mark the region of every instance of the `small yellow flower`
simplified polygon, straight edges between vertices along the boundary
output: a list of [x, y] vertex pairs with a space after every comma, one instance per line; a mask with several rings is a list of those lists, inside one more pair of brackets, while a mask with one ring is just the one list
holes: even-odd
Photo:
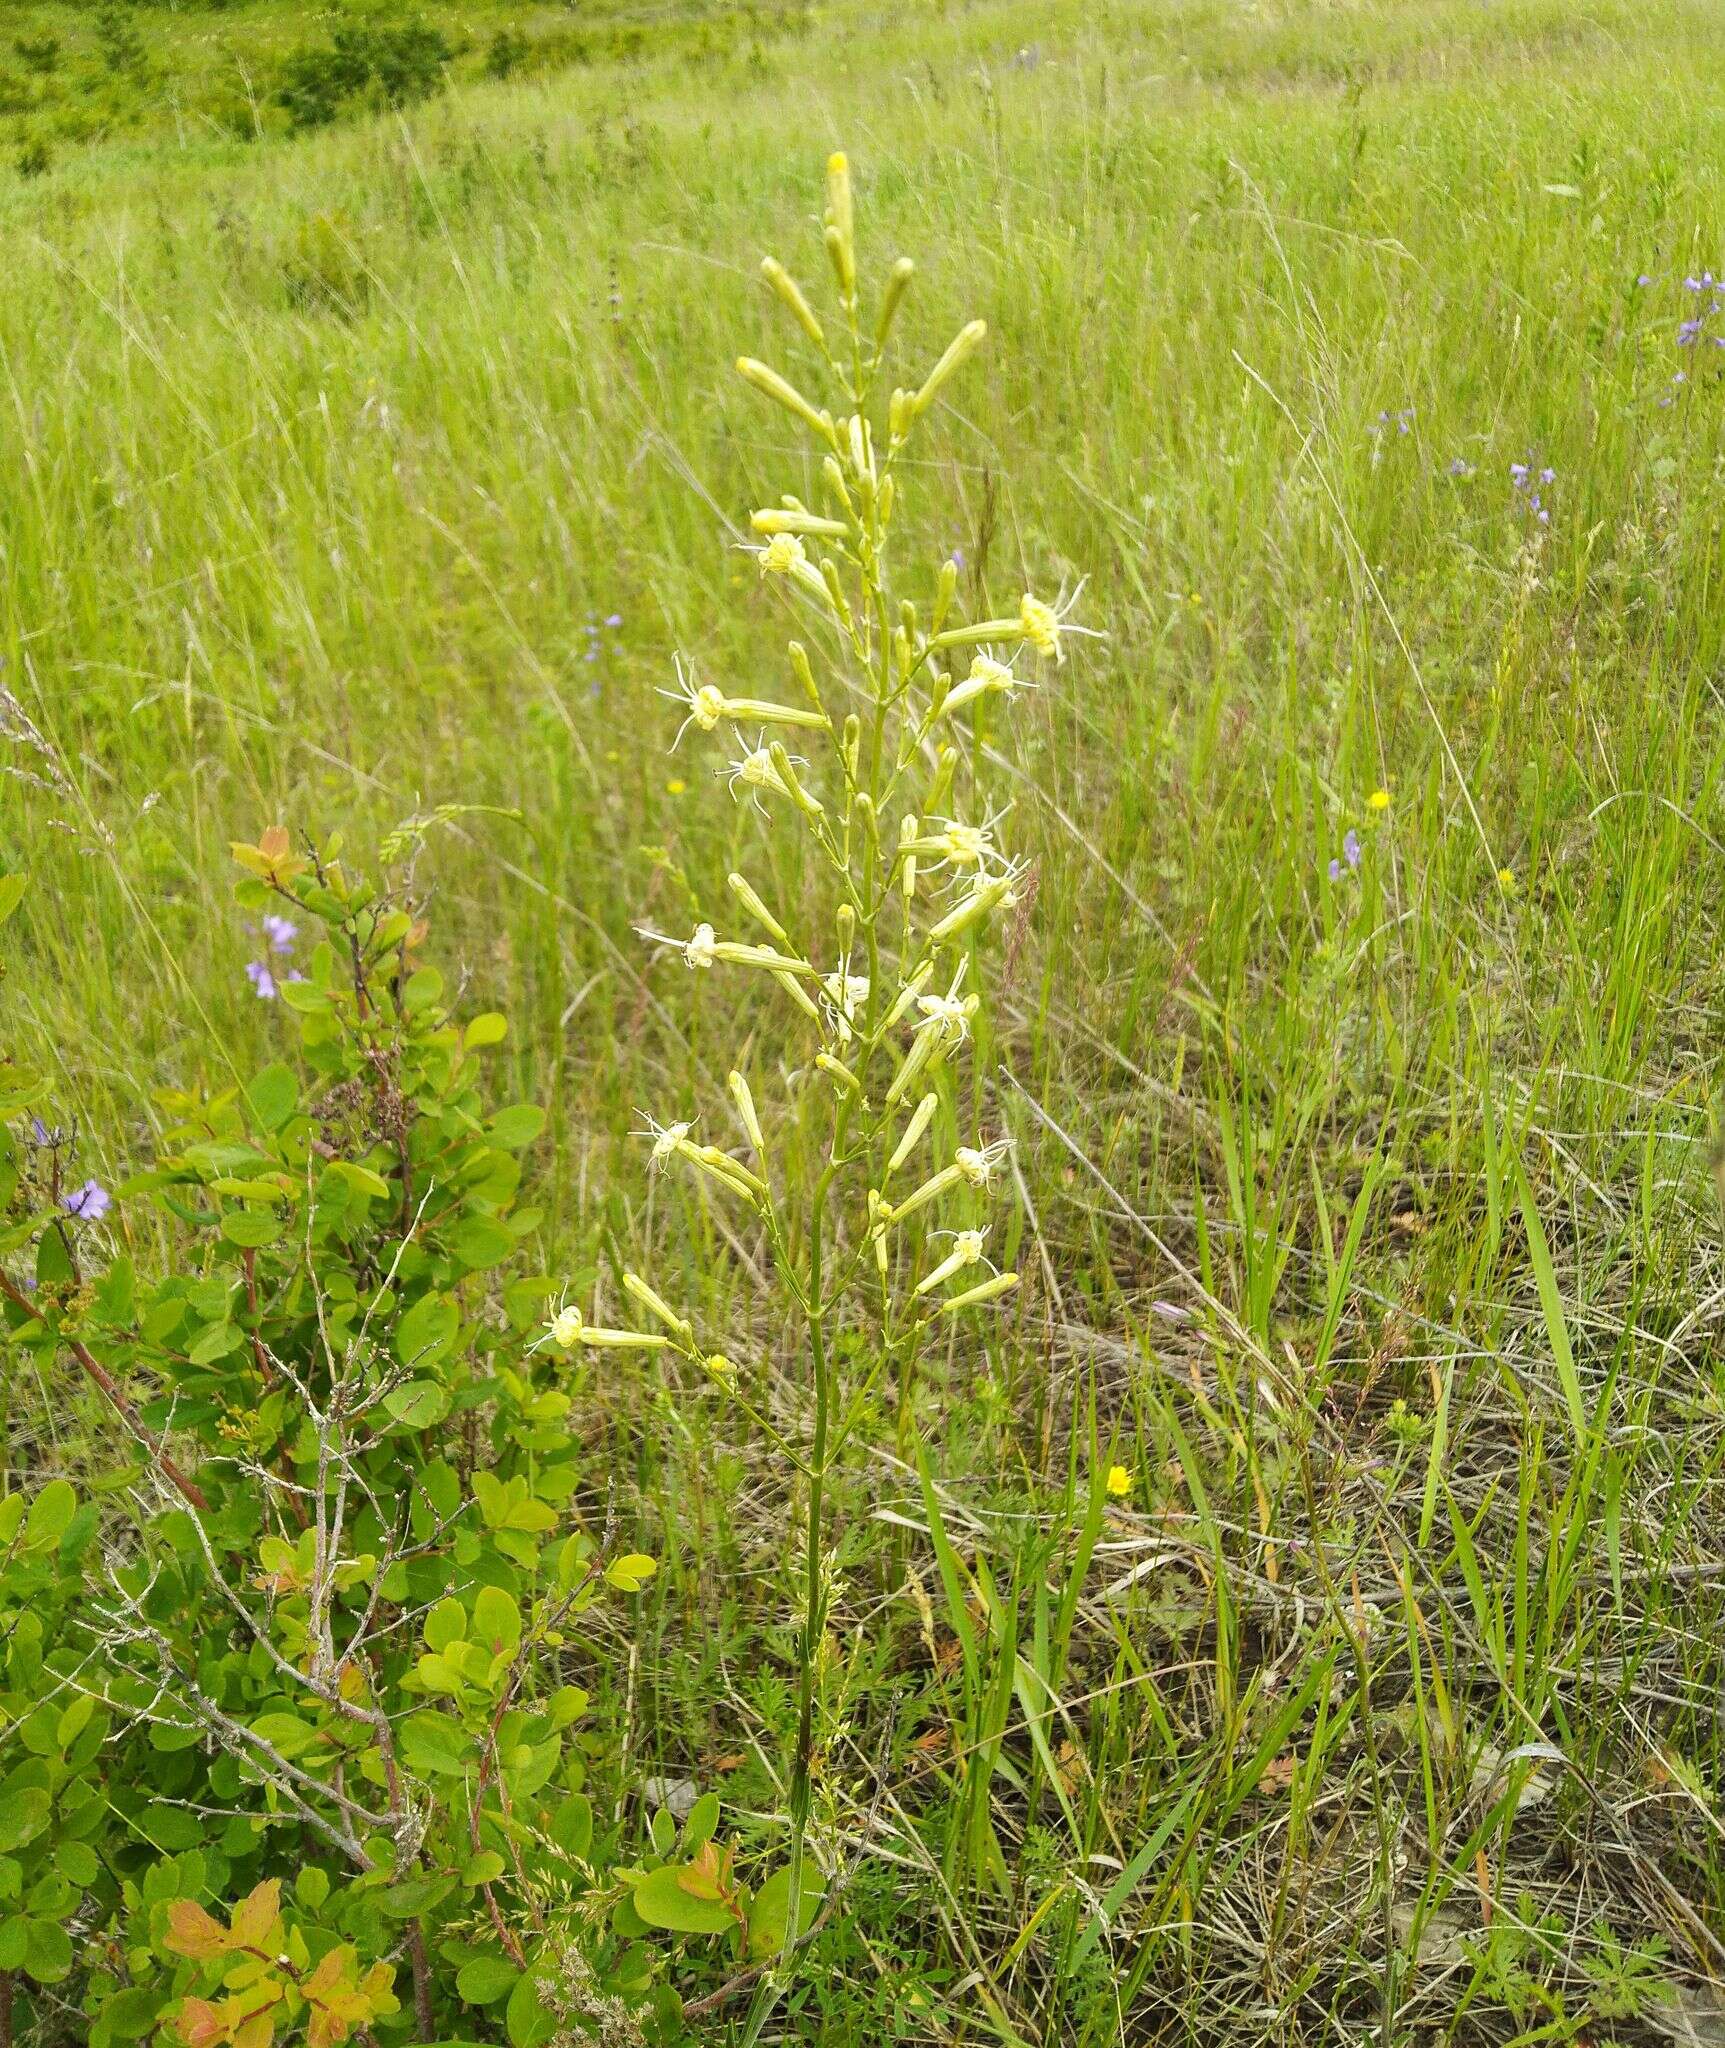
[[1040, 655], [1060, 663], [1064, 661], [1063, 635], [1079, 634], [1089, 637], [1101, 637], [1094, 629], [1072, 625], [1069, 616], [1083, 588], [1082, 582], [1068, 595], [1062, 595], [1053, 605], [1027, 592], [1022, 595], [1018, 622], [1020, 637]]
[[1511, 868], [1504, 866], [1497, 871], [1497, 880], [1500, 887], [1506, 894], [1513, 893], [1517, 885], [1515, 874]]
[[1116, 1464], [1110, 1467], [1106, 1477], [1106, 1492], [1114, 1498], [1125, 1498], [1131, 1493], [1133, 1482], [1132, 1476], [1126, 1467]]
[[758, 553], [759, 566], [762, 573], [788, 574], [807, 563], [807, 557], [802, 541], [795, 534], [781, 533], [774, 536]]
[[553, 1343], [560, 1349], [571, 1350], [580, 1340], [583, 1324], [580, 1312], [572, 1306], [565, 1306], [554, 1316], [549, 1325], [549, 1334]]
[[665, 785], [667, 793], [673, 796], [680, 796], [686, 793], [687, 785], [683, 779], [678, 777], [671, 777]]
[[1381, 813], [1387, 810], [1390, 806], [1391, 801], [1390, 792], [1385, 788], [1380, 788], [1373, 791], [1368, 798], [1368, 806], [1372, 811]]

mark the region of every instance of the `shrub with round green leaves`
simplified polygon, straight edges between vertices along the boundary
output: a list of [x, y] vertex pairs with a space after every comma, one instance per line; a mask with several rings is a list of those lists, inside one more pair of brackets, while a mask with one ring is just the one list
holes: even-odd
[[[111, 1424], [81, 1465], [0, 1498], [6, 1773], [0, 1779], [0, 2000], [13, 2038], [70, 2006], [95, 2045], [157, 2036], [193, 2044], [459, 2040], [484, 2013], [519, 2047], [554, 2039], [566, 2016], [602, 2000], [652, 2034], [677, 2010], [584, 1792], [582, 1616], [595, 1601], [638, 1593], [654, 1563], [620, 1543], [569, 1431], [564, 1355], [542, 1344], [553, 1282], [530, 1269], [538, 1211], [521, 1199], [522, 1155], [544, 1123], [537, 1107], [490, 1100], [486, 1055], [507, 1036], [501, 1015], [454, 1016], [414, 908], [349, 871], [336, 844], [296, 847], [279, 828], [236, 850], [241, 908], [315, 934], [303, 975], [278, 990], [298, 1029], [298, 1053], [212, 1091], [166, 1093], [160, 1157], [111, 1194], [72, 1173], [70, 1134], [47, 1126], [41, 1080], [1, 1068], [0, 1342], [11, 1385], [56, 1387], [69, 1360]], [[102, 1221], [113, 1199], [161, 1224], [128, 1236], [173, 1248], [160, 1274], [114, 1250]]]

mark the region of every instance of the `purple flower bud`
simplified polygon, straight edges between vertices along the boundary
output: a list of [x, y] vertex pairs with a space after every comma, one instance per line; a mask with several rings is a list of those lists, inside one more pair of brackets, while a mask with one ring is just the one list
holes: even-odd
[[1357, 833], [1353, 828], [1349, 828], [1344, 835], [1342, 853], [1350, 870], [1358, 870], [1362, 856], [1362, 848]]
[[267, 913], [261, 920], [262, 930], [272, 951], [280, 953], [290, 950], [298, 935], [298, 927], [294, 922], [281, 915]]
[[277, 984], [266, 962], [247, 962], [244, 971], [258, 998], [264, 1000], [273, 1000], [277, 993]]
[[54, 1143], [48, 1128], [40, 1117], [32, 1116], [32, 1135], [34, 1143], [41, 1147], [46, 1147]]
[[1328, 864], [1328, 871], [1329, 879], [1333, 882], [1339, 880], [1341, 872], [1341, 864], [1337, 858], [1332, 857]]
[[80, 1188], [69, 1193], [62, 1198], [62, 1206], [72, 1217], [86, 1221], [100, 1221], [112, 1207], [112, 1198], [93, 1177]]

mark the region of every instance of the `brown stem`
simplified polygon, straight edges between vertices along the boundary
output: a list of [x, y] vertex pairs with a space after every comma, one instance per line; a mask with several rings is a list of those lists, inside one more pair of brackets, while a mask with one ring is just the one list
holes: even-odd
[[13, 2028], [13, 2005], [14, 1973], [7, 1971], [0, 1973], [0, 2048], [13, 2048], [14, 2035]]
[[[135, 1437], [148, 1448], [162, 1473], [193, 1508], [207, 1513], [210, 1502], [199, 1486], [180, 1469], [159, 1438], [141, 1422], [134, 1407], [113, 1378], [80, 1340], [60, 1333], [75, 1359], [110, 1402]], [[37, 1313], [34, 1303], [6, 1277], [0, 1273], [0, 1293], [33, 1318]], [[0, 2048], [4, 2048], [4, 2037], [0, 2035]]]

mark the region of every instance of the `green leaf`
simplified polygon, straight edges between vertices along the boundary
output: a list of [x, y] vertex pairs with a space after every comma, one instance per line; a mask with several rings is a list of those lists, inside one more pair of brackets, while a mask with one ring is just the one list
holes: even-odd
[[22, 1915], [13, 1915], [0, 1922], [0, 1970], [15, 1971], [22, 1967], [28, 1947], [28, 1923]]
[[472, 1742], [462, 1727], [452, 1717], [427, 1708], [408, 1715], [400, 1725], [398, 1737], [404, 1758], [414, 1771], [461, 1777], [476, 1762]]
[[1518, 1195], [1528, 1239], [1528, 1247], [1558, 1379], [1577, 1441], [1585, 1442], [1588, 1431], [1587, 1411], [1566, 1325], [1562, 1301], [1548, 1245], [1539, 1217], [1532, 1188], [1519, 1159], [1513, 1161]]
[[388, 1199], [391, 1194], [390, 1184], [372, 1169], [353, 1161], [337, 1160], [331, 1163], [331, 1170], [356, 1190], [376, 1199]]
[[55, 1862], [58, 1872], [71, 1884], [82, 1890], [94, 1884], [100, 1869], [100, 1862], [95, 1852], [86, 1843], [64, 1839], [56, 1845]]
[[434, 1381], [427, 1379], [413, 1379], [394, 1389], [385, 1397], [383, 1405], [395, 1420], [412, 1429], [422, 1429], [439, 1422], [448, 1411], [449, 1399], [444, 1389]]
[[435, 967], [425, 967], [418, 970], [408, 978], [402, 992], [402, 1007], [405, 1014], [412, 1015], [435, 1004], [442, 995], [444, 984], [443, 974]]
[[533, 1142], [543, 1129], [547, 1113], [536, 1104], [523, 1104], [504, 1108], [492, 1120], [486, 1133], [491, 1143], [506, 1150], [518, 1150]]
[[593, 1829], [592, 1801], [585, 1794], [575, 1793], [562, 1802], [552, 1816], [548, 1830], [551, 1840], [570, 1857], [584, 1860], [591, 1845]]
[[467, 1962], [458, 1973], [456, 1980], [457, 1993], [464, 2003], [481, 2006], [493, 2004], [513, 1991], [523, 1974], [516, 1965], [503, 1956], [482, 1954]]
[[[750, 1907], [748, 1923], [748, 1952], [752, 1960], [761, 1960], [772, 1956], [782, 1949], [786, 1935], [789, 1907], [790, 1867], [786, 1865], [775, 1871], [762, 1883]], [[806, 1933], [817, 1915], [823, 1894], [815, 1875], [806, 1865], [798, 1911], [799, 1933]]]
[[291, 1761], [318, 1746], [319, 1739], [316, 1729], [294, 1714], [286, 1712], [272, 1712], [261, 1716], [251, 1724], [252, 1732]]
[[506, 1865], [502, 1856], [492, 1850], [482, 1850], [469, 1859], [462, 1870], [461, 1881], [464, 1886], [473, 1888], [493, 1882], [505, 1872]]
[[29, 1921], [24, 1970], [38, 1982], [44, 1984], [58, 1983], [71, 1973], [73, 1955], [72, 1946], [68, 1932], [58, 1921], [34, 1918]]
[[656, 1560], [643, 1554], [631, 1553], [614, 1560], [606, 1569], [604, 1577], [616, 1590], [632, 1594], [641, 1591], [649, 1579], [657, 1572]]
[[423, 1633], [429, 1649], [440, 1652], [465, 1636], [467, 1622], [466, 1611], [461, 1601], [453, 1596], [445, 1596], [430, 1609], [423, 1625]]
[[464, 1046], [468, 1051], [499, 1044], [506, 1036], [508, 1027], [506, 1018], [501, 1013], [489, 1012], [476, 1016], [468, 1025], [464, 1034]]
[[71, 1521], [77, 1505], [76, 1493], [70, 1482], [63, 1478], [56, 1478], [44, 1485], [31, 1503], [25, 1530], [25, 1544], [32, 1549], [56, 1545]]
[[514, 1651], [522, 1637], [522, 1621], [517, 1603], [508, 1593], [495, 1586], [481, 1587], [475, 1598], [469, 1639], [478, 1642], [494, 1654]]
[[409, 1880], [390, 1886], [377, 1895], [379, 1907], [389, 1917], [402, 1920], [414, 1918], [435, 1908], [453, 1889], [454, 1880], [446, 1874]]
[[279, 1131], [290, 1119], [298, 1106], [299, 1092], [297, 1080], [291, 1070], [277, 1062], [262, 1070], [251, 1083], [246, 1092], [254, 1116], [265, 1131], [272, 1133]]
[[720, 1802], [717, 1794], [710, 1791], [698, 1798], [688, 1814], [682, 1833], [682, 1850], [685, 1855], [692, 1855], [709, 1841], [716, 1830], [720, 1816]]
[[432, 1292], [420, 1296], [402, 1315], [394, 1330], [392, 1344], [395, 1356], [404, 1365], [420, 1370], [448, 1351], [459, 1332], [460, 1316], [454, 1302], [445, 1296]]
[[99, 2019], [109, 2039], [129, 2041], [144, 2038], [154, 2027], [163, 1993], [154, 1987], [133, 1986], [119, 1991], [100, 2007]]
[[506, 2009], [506, 2027], [512, 2048], [541, 2048], [553, 2038], [557, 2027], [556, 2019], [540, 2004], [534, 1975], [527, 1973], [521, 1976], [515, 1986]]
[[22, 899], [28, 884], [28, 876], [21, 872], [0, 876], [0, 924], [5, 923], [15, 911]]
[[632, 1888], [634, 1909], [648, 1925], [671, 1931], [697, 1934], [726, 1932], [737, 1925], [734, 1915], [722, 1901], [694, 1896], [680, 1885], [678, 1867], [667, 1865], [649, 1872]]
[[480, 1270], [499, 1264], [509, 1257], [515, 1248], [514, 1240], [508, 1231], [488, 1217], [476, 1216], [467, 1219], [451, 1235], [448, 1241], [450, 1252], [469, 1270]]
[[224, 1213], [221, 1225], [221, 1236], [237, 1247], [252, 1249], [265, 1247], [277, 1241], [283, 1235], [283, 1224], [277, 1216], [267, 1211], [242, 1209]]

